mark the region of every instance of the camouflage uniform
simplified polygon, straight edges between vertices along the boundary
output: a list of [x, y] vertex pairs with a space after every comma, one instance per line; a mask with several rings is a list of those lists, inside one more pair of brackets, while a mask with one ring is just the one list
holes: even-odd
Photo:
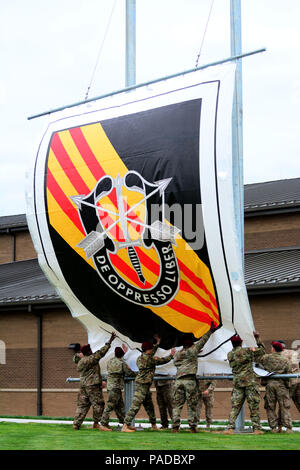
[[172, 420], [173, 404], [173, 380], [155, 380], [156, 394], [157, 403], [159, 408], [161, 420], [161, 424], [162, 428], [168, 428], [169, 424], [168, 417], [168, 413], [171, 420]]
[[175, 430], [180, 427], [180, 418], [182, 409], [185, 402], [187, 402], [188, 414], [188, 423], [191, 428], [196, 428], [198, 423], [197, 414], [197, 406], [199, 394], [196, 377], [198, 365], [198, 354], [210, 337], [213, 331], [209, 330], [201, 339], [191, 346], [187, 348], [184, 348], [176, 353], [174, 357], [174, 365], [176, 366], [177, 370], [176, 378], [174, 386], [173, 411], [173, 416], [172, 425]]
[[[216, 381], [210, 380], [211, 381], [199, 380], [198, 379], [199, 397], [197, 407], [197, 421], [199, 422], [203, 403], [205, 407], [205, 414], [206, 422], [207, 426], [210, 426], [212, 422], [212, 412], [214, 401], [214, 392], [216, 385]], [[208, 395], [203, 395], [203, 392], [208, 390]]]
[[[278, 418], [275, 411], [276, 403], [278, 403], [282, 425], [289, 429], [293, 428], [290, 413], [290, 397], [289, 395], [290, 379], [266, 379], [261, 382], [266, 385], [265, 402], [264, 408], [266, 409], [268, 421], [271, 430], [276, 430], [278, 423]], [[289, 374], [292, 370], [291, 364], [286, 359], [281, 356], [281, 352], [274, 352], [270, 354], [265, 354], [259, 362], [264, 368], [270, 372], [274, 372], [277, 374]]]
[[231, 409], [228, 424], [228, 429], [234, 429], [236, 420], [246, 399], [249, 407], [250, 417], [252, 422], [253, 430], [261, 430], [259, 405], [260, 403], [260, 399], [259, 382], [253, 370], [252, 362], [258, 362], [265, 352], [264, 344], [258, 341], [258, 347], [254, 350], [251, 348], [244, 348], [241, 346], [236, 346], [227, 355], [230, 367], [231, 367], [233, 375], [233, 387], [231, 397]]
[[135, 381], [135, 390], [131, 406], [126, 415], [124, 423], [129, 426], [141, 407], [143, 405], [149, 417], [150, 423], [155, 426], [156, 422], [155, 412], [150, 389], [151, 384], [155, 373], [156, 366], [169, 362], [172, 358], [171, 354], [163, 358], [154, 358], [154, 355], [158, 348], [157, 344], [150, 355], [143, 352], [137, 359], [138, 372]]
[[115, 411], [120, 423], [124, 423], [125, 414], [125, 410], [124, 403], [122, 395], [122, 390], [124, 386], [124, 376], [135, 377], [136, 373], [130, 369], [126, 363], [123, 358], [112, 357], [108, 362], [107, 367], [108, 374], [107, 383], [107, 387], [108, 395], [106, 403], [101, 420], [101, 425], [107, 427], [109, 423], [109, 417], [111, 412]]
[[77, 362], [77, 370], [80, 374], [80, 388], [77, 399], [77, 407], [73, 423], [73, 425], [80, 427], [86, 416], [89, 410], [90, 406], [92, 406], [94, 423], [99, 423], [104, 407], [104, 401], [102, 389], [102, 380], [99, 362], [100, 359], [105, 356], [110, 347], [110, 343], [107, 342], [101, 349], [90, 355], [81, 358], [76, 354], [73, 359], [76, 364]]
[[[282, 356], [290, 362], [292, 370], [292, 374], [298, 374], [300, 370], [299, 367], [300, 357], [300, 353], [297, 351], [284, 349], [281, 353]], [[290, 381], [290, 388], [289, 390], [290, 396], [298, 410], [300, 413], [300, 378], [291, 378]]]

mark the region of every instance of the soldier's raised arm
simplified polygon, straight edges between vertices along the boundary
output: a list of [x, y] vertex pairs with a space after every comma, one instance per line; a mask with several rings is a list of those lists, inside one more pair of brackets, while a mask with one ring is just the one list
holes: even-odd
[[263, 357], [266, 352], [264, 343], [261, 341], [260, 337], [259, 332], [255, 331], [253, 333], [256, 340], [257, 344], [258, 347], [253, 350], [254, 361], [259, 362], [259, 360]]
[[154, 355], [158, 348], [161, 342], [161, 338], [157, 335], [159, 334], [156, 334], [153, 336], [156, 341], [156, 342], [153, 348], [152, 355]]
[[171, 352], [168, 356], [162, 357], [156, 357], [154, 358], [156, 363], [156, 365], [160, 365], [165, 364], [171, 361], [173, 358], [176, 352], [176, 349], [174, 348], [172, 348]]
[[212, 334], [216, 329], [214, 322], [211, 322], [211, 326], [209, 331], [206, 333], [194, 344], [193, 348], [195, 348], [197, 352], [198, 353], [199, 353], [206, 343]]

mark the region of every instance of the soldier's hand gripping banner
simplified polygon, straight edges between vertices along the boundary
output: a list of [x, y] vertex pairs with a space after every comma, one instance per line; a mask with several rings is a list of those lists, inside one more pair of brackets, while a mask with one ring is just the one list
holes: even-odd
[[227, 367], [224, 362], [229, 347], [228, 340], [237, 331], [249, 346], [254, 345], [252, 318], [244, 282], [241, 256], [235, 224], [232, 184], [231, 133], [231, 117], [235, 64], [225, 64], [101, 99], [51, 116], [38, 150], [28, 202], [27, 219], [41, 267], [72, 313], [86, 328], [92, 349], [96, 350], [113, 330], [117, 332], [119, 343], [126, 342], [133, 352], [144, 342], [157, 334], [161, 337], [161, 352], [180, 345], [188, 334], [196, 341], [214, 325], [217, 329], [203, 349], [199, 362], [199, 372], [223, 372]]

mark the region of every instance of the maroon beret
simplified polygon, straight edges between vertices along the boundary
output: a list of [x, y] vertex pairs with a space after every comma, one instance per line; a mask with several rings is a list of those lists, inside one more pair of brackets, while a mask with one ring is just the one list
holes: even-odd
[[123, 357], [125, 353], [123, 349], [120, 347], [116, 347], [115, 350], [115, 355], [118, 359], [119, 358]]
[[282, 349], [284, 349], [282, 344], [280, 342], [276, 341], [272, 341], [272, 343], [271, 343], [273, 347], [275, 350], [275, 351], [279, 352], [284, 350]]
[[88, 356], [92, 354], [92, 351], [89, 344], [81, 346], [80, 351], [84, 356]]
[[231, 341], [233, 345], [237, 345], [242, 344], [242, 340], [243, 341], [240, 337], [239, 335], [235, 335], [231, 337]]
[[141, 346], [142, 350], [142, 351], [146, 352], [145, 351], [153, 349], [154, 347], [153, 343], [149, 342], [143, 342]]

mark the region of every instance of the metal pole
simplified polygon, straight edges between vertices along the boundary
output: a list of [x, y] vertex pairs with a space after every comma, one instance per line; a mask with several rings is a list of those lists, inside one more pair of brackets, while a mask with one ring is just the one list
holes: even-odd
[[[233, 104], [232, 123], [232, 145], [233, 183], [235, 210], [236, 222], [238, 231], [240, 247], [242, 256], [242, 261], [244, 264], [244, 189], [243, 166], [243, 112], [242, 89], [242, 63], [241, 59], [237, 59], [237, 63]], [[239, 56], [242, 50], [241, 37], [241, 0], [230, 0], [231, 41], [231, 54], [234, 56]]]
[[[131, 406], [133, 398], [134, 392], [134, 380], [126, 380], [125, 378], [124, 383], [124, 401], [125, 413], [126, 415]], [[134, 418], [131, 423], [131, 426], [134, 426], [135, 422]]]
[[[126, 42], [125, 71], [125, 86], [128, 87], [134, 86], [136, 83], [136, 0], [126, 0]], [[131, 381], [125, 380], [124, 385], [124, 396], [125, 414], [130, 409], [133, 398], [134, 390], [134, 381], [130, 380]], [[130, 425], [134, 425], [134, 421]]]
[[[239, 58], [237, 62], [233, 103], [232, 122], [232, 160], [233, 182], [234, 207], [236, 224], [241, 254], [242, 266], [244, 271], [244, 194], [243, 161], [243, 118], [242, 95], [242, 63]], [[231, 42], [231, 55], [236, 56], [240, 54], [242, 49], [241, 32], [241, 0], [230, 0], [230, 20]], [[236, 420], [236, 431], [241, 432], [244, 430], [245, 416], [244, 404]]]
[[42, 366], [42, 350], [43, 352], [42, 343], [42, 314], [38, 313], [36, 313], [37, 319], [37, 416], [42, 416], [43, 412], [42, 401], [42, 377], [43, 373]]
[[136, 82], [136, 0], [126, 0], [126, 63], [126, 68], [125, 85], [126, 87], [134, 85]]
[[66, 105], [34, 115], [27, 117], [28, 120], [34, 119], [40, 117], [53, 113], [65, 110], [66, 109], [76, 107], [81, 105], [85, 105], [90, 102], [96, 101], [102, 99], [118, 94], [123, 93], [143, 87], [145, 87], [157, 83], [183, 75], [193, 73], [199, 70], [203, 70], [210, 67], [225, 63], [243, 58], [251, 56], [255, 54], [265, 52], [266, 48], [261, 49], [242, 54], [237, 56], [231, 57], [213, 62], [192, 69], [186, 70], [160, 78], [134, 85], [115, 91], [81, 101]]
[[[223, 374], [221, 375], [208, 375], [196, 376], [197, 380], [233, 380], [233, 374]], [[260, 378], [273, 380], [274, 379], [299, 378], [300, 378], [300, 373], [294, 374], [276, 374], [270, 373], [269, 375], [258, 377]], [[176, 376], [164, 376], [158, 375], [160, 376], [154, 376], [153, 380], [176, 380]], [[71, 383], [80, 382], [80, 377], [73, 378], [75, 377], [69, 377], [65, 379], [67, 383]], [[125, 377], [125, 382], [134, 382], [135, 378], [131, 377]], [[103, 375], [103, 380], [107, 379], [107, 376]]]

